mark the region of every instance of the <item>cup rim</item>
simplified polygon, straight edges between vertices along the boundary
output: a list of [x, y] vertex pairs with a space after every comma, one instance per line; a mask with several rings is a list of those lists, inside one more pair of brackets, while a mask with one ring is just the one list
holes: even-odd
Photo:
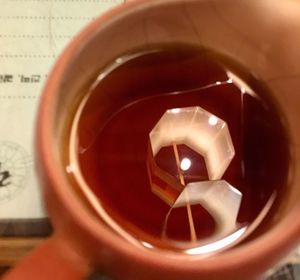
[[[173, 255], [161, 257], [161, 252], [139, 250], [133, 245], [114, 234], [107, 228], [93, 218], [87, 212], [81, 205], [74, 195], [66, 195], [66, 191], [71, 192], [62, 171], [56, 169], [56, 159], [52, 150], [54, 147], [53, 135], [51, 135], [51, 128], [55, 120], [55, 112], [54, 107], [59, 94], [62, 78], [65, 72], [82, 47], [82, 42], [90, 40], [96, 34], [98, 29], [108, 21], [126, 12], [130, 12], [149, 4], [147, 1], [140, 0], [136, 0], [116, 7], [105, 13], [86, 26], [71, 42], [59, 57], [49, 76], [43, 91], [39, 107], [38, 113], [36, 133], [37, 145], [37, 151], [40, 164], [51, 185], [51, 192], [54, 193], [57, 200], [84, 231], [88, 238], [93, 238], [99, 244], [104, 244], [113, 251], [124, 256], [130, 260], [136, 260], [139, 264], [156, 269], [159, 267], [177, 271], [181, 271], [186, 273], [191, 272], [203, 271], [213, 273], [224, 271], [229, 271], [234, 272], [240, 267], [245, 267], [255, 268], [256, 272], [262, 272], [284, 255], [299, 241], [300, 223], [298, 215], [298, 211], [300, 211], [300, 205], [295, 207], [285, 218], [270, 231], [240, 246], [234, 247], [223, 253], [206, 258], [194, 256], [187, 256], [193, 260], [184, 262], [182, 257]], [[165, 4], [166, 0], [152, 0], [150, 5], [158, 5]], [[177, 0], [168, 0], [168, 2], [177, 2]]]

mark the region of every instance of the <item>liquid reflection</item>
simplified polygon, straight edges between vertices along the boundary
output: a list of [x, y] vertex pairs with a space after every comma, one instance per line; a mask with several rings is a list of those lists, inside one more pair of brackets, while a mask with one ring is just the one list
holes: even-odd
[[[228, 127], [224, 121], [198, 106], [193, 107], [179, 108], [168, 110], [167, 110], [150, 133], [149, 135], [151, 148], [153, 156], [155, 157], [161, 148], [175, 144], [184, 144], [186, 145], [205, 158], [205, 162], [208, 174], [210, 180], [217, 180], [221, 178], [233, 158], [235, 153]], [[215, 125], [209, 125], [211, 121]]]
[[247, 229], [247, 227], [243, 227], [238, 230], [230, 235], [222, 239], [212, 243], [205, 245], [186, 250], [185, 253], [191, 255], [195, 255], [210, 254], [214, 252], [219, 251], [231, 245], [231, 246], [238, 240], [242, 237]]
[[[167, 236], [168, 220], [172, 210], [181, 207], [186, 207], [187, 211], [187, 215], [190, 231], [190, 239], [194, 242], [198, 242], [197, 233], [194, 222], [192, 206], [199, 204], [210, 214], [216, 225], [215, 231], [205, 242], [213, 244], [208, 248], [202, 250], [206, 251], [228, 245], [228, 240], [239, 236], [239, 233], [244, 232], [237, 223], [237, 219], [242, 197], [242, 193], [224, 180], [221, 180], [223, 174], [233, 158], [235, 153], [231, 138], [227, 124], [216, 116], [199, 107], [189, 107], [185, 108], [176, 108], [167, 110], [150, 133], [148, 160], [148, 172], [153, 192], [172, 207], [165, 218], [162, 235], [165, 239]], [[185, 178], [191, 166], [197, 163], [187, 157], [180, 158], [180, 154], [178, 146], [183, 144], [187, 146], [195, 152], [203, 156], [209, 179], [187, 183]], [[172, 146], [174, 155], [169, 155], [169, 161], [175, 162], [177, 172], [175, 174], [159, 166], [156, 156], [162, 148], [168, 146]]]
[[[68, 153], [69, 157], [66, 161], [66, 176], [71, 177], [102, 221], [117, 234], [135, 245], [146, 249], [161, 250], [190, 254], [200, 254], [215, 253], [238, 243], [264, 222], [268, 222], [268, 216], [277, 204], [287, 180], [289, 146], [279, 118], [268, 97], [268, 92], [260, 82], [248, 77], [249, 72], [231, 72], [232, 67], [225, 67], [221, 56], [216, 63], [212, 61], [209, 52], [181, 48], [150, 51], [126, 55], [107, 67], [97, 78], [86, 96], [79, 105], [72, 126]], [[108, 105], [99, 107], [99, 103]]]
[[191, 160], [189, 158], [185, 158], [181, 161], [180, 166], [180, 167], [182, 171], [186, 171], [189, 170], [192, 164]]

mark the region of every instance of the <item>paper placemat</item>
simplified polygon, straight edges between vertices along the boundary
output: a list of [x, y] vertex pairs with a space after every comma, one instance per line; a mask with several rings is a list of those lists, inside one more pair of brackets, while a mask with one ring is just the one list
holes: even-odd
[[72, 37], [89, 22], [108, 9], [125, 1], [122, 0], [1, 0], [0, 19], [0, 145], [0, 222], [11, 220], [41, 219], [46, 216], [43, 206], [41, 196], [33, 166], [33, 137], [36, 112], [42, 87], [55, 60]]

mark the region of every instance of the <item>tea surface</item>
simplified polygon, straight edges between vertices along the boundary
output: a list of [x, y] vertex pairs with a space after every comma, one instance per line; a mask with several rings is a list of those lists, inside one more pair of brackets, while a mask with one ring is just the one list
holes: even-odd
[[78, 108], [72, 130], [73, 143], [70, 148], [70, 170], [75, 166], [73, 175], [95, 195], [103, 219], [121, 234], [125, 233], [147, 248], [163, 248], [195, 254], [216, 252], [240, 240], [259, 225], [272, 207], [276, 207], [276, 202], [286, 184], [289, 164], [289, 153], [287, 136], [276, 109], [269, 98], [265, 87], [249, 74], [227, 60], [211, 52], [188, 46], [161, 46], [149, 50], [128, 54], [118, 58], [101, 72]]

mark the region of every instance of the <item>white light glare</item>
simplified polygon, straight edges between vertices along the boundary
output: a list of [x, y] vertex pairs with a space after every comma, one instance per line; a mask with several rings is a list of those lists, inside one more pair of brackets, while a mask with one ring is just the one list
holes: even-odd
[[170, 113], [176, 114], [180, 113], [181, 109], [179, 108], [175, 108], [170, 110], [172, 112]]
[[70, 165], [68, 165], [67, 167], [66, 165], [66, 169], [67, 173], [73, 173], [74, 172], [74, 168]]
[[123, 62], [123, 58], [121, 57], [118, 58], [114, 61], [118, 64], [124, 63]]
[[143, 246], [149, 249], [153, 249], [154, 247], [150, 244], [147, 242], [141, 242]]
[[210, 116], [208, 120], [208, 122], [211, 126], [215, 126], [218, 122], [218, 118], [215, 116]]
[[191, 163], [192, 164], [190, 159], [186, 158], [185, 158], [181, 161], [180, 166], [181, 170], [186, 171], [191, 167]]
[[190, 255], [195, 255], [211, 253], [215, 252], [221, 249], [223, 249], [237, 241], [245, 232], [247, 228], [248, 227], [243, 227], [232, 234], [220, 240], [213, 243], [191, 249], [186, 250], [186, 253]]

